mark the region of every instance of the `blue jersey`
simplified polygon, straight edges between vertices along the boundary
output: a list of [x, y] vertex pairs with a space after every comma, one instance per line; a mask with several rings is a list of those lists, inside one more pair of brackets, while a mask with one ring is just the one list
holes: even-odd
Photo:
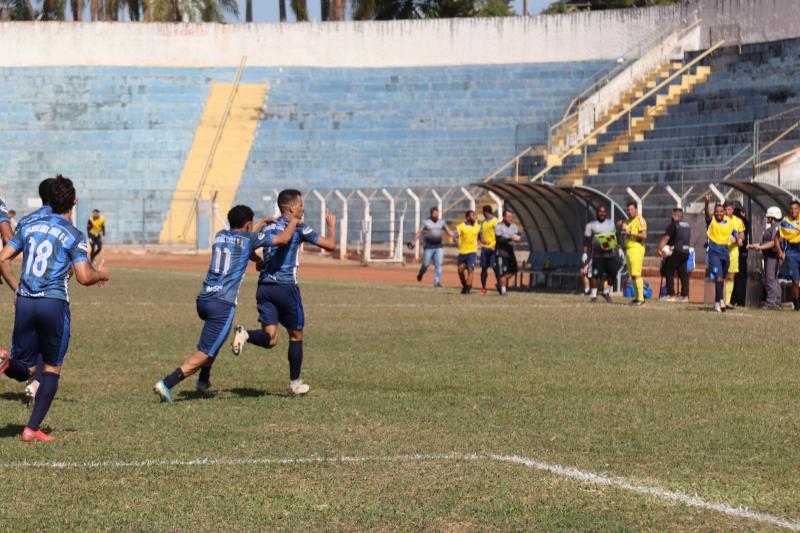
[[215, 236], [212, 248], [211, 262], [201, 291], [197, 298], [220, 300], [236, 306], [240, 286], [244, 278], [249, 258], [256, 249], [272, 246], [273, 233], [264, 229], [257, 233], [239, 231], [221, 230]]
[[[271, 247], [266, 249], [264, 255], [264, 261], [259, 280], [259, 284], [297, 285], [297, 268], [299, 264], [299, 257], [300, 247], [303, 242], [317, 243], [318, 235], [312, 228], [301, 223], [296, 226], [295, 231], [289, 243], [279, 247]], [[288, 224], [288, 219], [282, 215], [272, 224], [268, 225], [264, 229], [275, 235], [282, 233]]]
[[5, 222], [10, 222], [9, 216], [8, 215], [8, 211], [7, 207], [5, 203], [1, 198], [0, 200], [0, 223]]
[[65, 218], [59, 215], [51, 214], [39, 218], [21, 227], [7, 244], [18, 251], [22, 251], [22, 263], [18, 295], [33, 298], [50, 298], [68, 301], [68, 273], [72, 265], [87, 260], [88, 247], [83, 233], [74, 226]]
[[20, 231], [23, 226], [41, 218], [52, 214], [52, 208], [47, 205], [43, 205], [43, 206], [32, 212], [24, 216], [19, 222], [16, 231]]

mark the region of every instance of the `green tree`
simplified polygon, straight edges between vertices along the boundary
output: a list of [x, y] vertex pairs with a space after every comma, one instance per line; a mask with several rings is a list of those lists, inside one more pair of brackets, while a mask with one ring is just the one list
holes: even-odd
[[467, 17], [486, 16], [508, 16], [514, 14], [507, 0], [353, 0], [352, 10], [353, 18], [357, 20], [378, 20]]
[[680, 3], [684, 0], [560, 0], [551, 4], [541, 12], [544, 14], [553, 14], [572, 13], [581, 10], [597, 10], [616, 9], [636, 7], [645, 7], [664, 4]]
[[[237, 0], [143, 0], [141, 7], [144, 21], [149, 22], [225, 22], [225, 13], [229, 13], [237, 17], [239, 16]], [[121, 0], [107, 0], [116, 4]]]

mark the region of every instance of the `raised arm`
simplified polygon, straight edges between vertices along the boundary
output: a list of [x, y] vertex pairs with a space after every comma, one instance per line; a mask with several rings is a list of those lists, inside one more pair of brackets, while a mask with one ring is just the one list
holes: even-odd
[[10, 289], [16, 292], [19, 282], [12, 272], [11, 265], [12, 260], [22, 251], [15, 249], [13, 246], [5, 245], [0, 253], [0, 274]]
[[327, 251], [333, 251], [336, 247], [336, 218], [334, 214], [328, 212], [325, 217], [327, 229], [327, 237], [318, 237], [315, 245]]
[[88, 286], [107, 281], [110, 279], [110, 275], [104, 264], [104, 259], [96, 270], [88, 261], [80, 261], [73, 264], [73, 268], [77, 280], [81, 285]]
[[704, 211], [706, 223], [710, 223], [713, 218], [713, 212], [711, 208], [710, 203], [712, 198], [711, 194], [706, 194], [704, 198]]

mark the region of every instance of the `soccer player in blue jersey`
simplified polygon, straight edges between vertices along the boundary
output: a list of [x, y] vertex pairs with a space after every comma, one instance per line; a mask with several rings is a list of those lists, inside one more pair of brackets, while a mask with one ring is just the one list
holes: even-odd
[[[241, 325], [236, 326], [232, 348], [234, 354], [239, 355], [246, 341], [270, 350], [278, 343], [278, 324], [285, 326], [289, 337], [288, 357], [290, 370], [290, 384], [288, 390], [290, 396], [301, 395], [309, 392], [309, 386], [300, 379], [303, 355], [304, 312], [299, 288], [297, 284], [300, 246], [306, 242], [328, 251], [335, 250], [335, 216], [329, 213], [325, 216], [329, 236], [321, 237], [309, 226], [298, 223], [291, 240], [287, 245], [273, 247], [265, 251], [256, 297], [261, 329], [247, 330]], [[299, 190], [282, 190], [278, 197], [278, 206], [282, 215], [265, 229], [274, 233], [283, 231], [293, 219], [302, 219], [304, 212], [303, 198]]]
[[154, 390], [165, 403], [172, 403], [171, 388], [201, 369], [198, 390], [208, 389], [209, 369], [221, 346], [227, 338], [231, 329], [240, 288], [250, 259], [258, 259], [254, 252], [260, 248], [283, 245], [291, 240], [298, 220], [291, 220], [282, 232], [276, 233], [263, 229], [253, 233], [254, 212], [248, 206], [240, 205], [231, 209], [227, 216], [231, 230], [221, 230], [215, 235], [210, 265], [200, 293], [197, 298], [197, 313], [204, 324], [197, 347], [197, 351], [184, 360], [182, 365], [154, 385]]
[[[79, 283], [86, 286], [107, 281], [110, 275], [102, 263], [96, 271], [88, 262], [87, 253], [88, 247], [84, 234], [70, 222], [69, 217], [77, 198], [72, 181], [59, 175], [50, 183], [50, 203], [52, 214], [44, 216], [20, 228], [0, 253], [0, 273], [7, 283], [16, 293], [16, 308], [11, 357], [4, 357], [0, 363], [0, 372], [20, 382], [28, 380], [35, 368], [37, 357], [40, 353], [44, 363], [41, 383], [36, 394], [35, 404], [22, 435], [22, 441], [50, 441], [54, 438], [41, 431], [41, 424], [49, 409], [58, 387], [61, 368], [68, 348], [70, 332], [70, 311], [68, 297], [68, 271], [72, 268]], [[11, 261], [21, 253], [22, 257], [21, 273], [19, 281], [12, 272]]]

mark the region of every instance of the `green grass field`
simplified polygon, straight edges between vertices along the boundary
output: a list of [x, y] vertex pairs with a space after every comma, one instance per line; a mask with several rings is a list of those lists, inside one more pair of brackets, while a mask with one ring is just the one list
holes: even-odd
[[[18, 437], [28, 417], [20, 383], [0, 380], [0, 477], [3, 481], [0, 530], [312, 530], [695, 530], [770, 529], [771, 525], [504, 462], [430, 457], [441, 454], [494, 454], [517, 455], [675, 491], [795, 520], [800, 519], [797, 471], [800, 460], [800, 363], [795, 342], [785, 332], [797, 331], [798, 314], [741, 310], [719, 316], [694, 306], [655, 303], [640, 311], [619, 305], [591, 304], [579, 296], [527, 294], [460, 296], [455, 289], [312, 281], [302, 283], [307, 319], [303, 378], [313, 387], [306, 398], [287, 398], [286, 335], [271, 353], [249, 345], [238, 359], [225, 348], [215, 366], [210, 393], [194, 393], [194, 377], [177, 386], [175, 405], [160, 405], [151, 386], [194, 349], [200, 325], [193, 308], [201, 273], [117, 269], [105, 289], [72, 287], [73, 336], [59, 392], [46, 423], [58, 440], [51, 444], [23, 444]], [[237, 321], [255, 325], [254, 275], [243, 284]], [[5, 315], [0, 321], [4, 346], [12, 330], [11, 292], [1, 287]], [[360, 461], [258, 462], [252, 460], [343, 456], [378, 459]], [[220, 459], [224, 464], [141, 464], [147, 461], [191, 460]], [[80, 463], [66, 468], [22, 466], [35, 460]]]

